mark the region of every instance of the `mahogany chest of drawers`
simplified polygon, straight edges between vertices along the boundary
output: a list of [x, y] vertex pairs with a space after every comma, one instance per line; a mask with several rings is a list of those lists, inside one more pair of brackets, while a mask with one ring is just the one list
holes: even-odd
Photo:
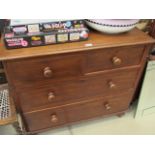
[[90, 38], [88, 41], [40, 47], [21, 49], [7, 50], [3, 47], [0, 48], [0, 60], [2, 60], [9, 85], [10, 95], [13, 97], [15, 105], [23, 120], [25, 129], [27, 133], [36, 133], [50, 128], [68, 124], [79, 121], [101, 116], [115, 115], [122, 113], [128, 109], [133, 98], [146, 63], [148, 53], [154, 42], [153, 39], [137, 29], [125, 34], [115, 35], [114, 36], [102, 34], [95, 32], [90, 32]]

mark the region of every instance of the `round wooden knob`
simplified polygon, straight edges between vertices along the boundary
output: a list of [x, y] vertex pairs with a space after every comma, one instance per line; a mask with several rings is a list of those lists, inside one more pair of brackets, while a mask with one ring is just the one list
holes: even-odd
[[58, 121], [58, 116], [57, 118], [56, 114], [52, 114], [54, 115], [51, 115], [51, 122], [53, 123], [57, 123]]
[[106, 110], [110, 110], [111, 108], [110, 104], [109, 103], [105, 103], [104, 106]]
[[113, 64], [115, 65], [119, 65], [123, 62], [122, 61], [121, 59], [117, 57], [113, 57], [112, 60]]
[[44, 69], [44, 77], [48, 77], [46, 78], [52, 77], [52, 73], [53, 73], [51, 69], [49, 68], [51, 67], [47, 67], [45, 68]]
[[51, 91], [48, 95], [48, 101], [50, 101], [51, 102], [55, 97], [54, 93], [52, 92]]
[[109, 83], [109, 88], [111, 89], [116, 88], [116, 84], [114, 84], [111, 80]]

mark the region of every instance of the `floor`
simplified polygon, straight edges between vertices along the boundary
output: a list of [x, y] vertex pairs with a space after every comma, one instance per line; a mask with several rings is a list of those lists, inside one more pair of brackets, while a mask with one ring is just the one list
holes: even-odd
[[[114, 116], [106, 118], [100, 118], [89, 121], [87, 121], [79, 123], [69, 126], [40, 133], [40, 135], [108, 135], [132, 135], [137, 135], [141, 134], [146, 135], [150, 135], [155, 134], [155, 113], [154, 115], [150, 115], [141, 119], [136, 120], [135, 118], [134, 120], [135, 110], [137, 108], [133, 107], [124, 115], [124, 116], [120, 118], [116, 116]], [[15, 135], [17, 134], [13, 127], [10, 125], [6, 126], [0, 126], [0, 135]]]

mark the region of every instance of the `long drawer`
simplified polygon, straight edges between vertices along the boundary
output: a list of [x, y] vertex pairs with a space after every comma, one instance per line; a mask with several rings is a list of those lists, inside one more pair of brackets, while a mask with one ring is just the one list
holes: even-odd
[[103, 73], [99, 75], [90, 76], [73, 81], [70, 81], [62, 83], [48, 83], [47, 85], [43, 84], [42, 86], [34, 86], [25, 90], [19, 90], [18, 95], [20, 103], [21, 108], [23, 112], [28, 112], [49, 107], [54, 107], [72, 103], [79, 102], [82, 100], [86, 100], [91, 98], [95, 98], [99, 96], [106, 96], [117, 95], [129, 89], [133, 89], [135, 85], [135, 83], [139, 68], [134, 68], [136, 69], [131, 69], [119, 71], [115, 71], [107, 73]]
[[63, 125], [67, 123], [70, 123], [82, 120], [86, 120], [92, 118], [104, 115], [108, 115], [121, 112], [127, 110], [133, 94], [133, 92], [129, 91], [117, 96], [111, 97], [98, 98], [98, 100], [87, 101], [83, 103], [68, 105], [65, 106], [60, 108], [56, 108], [48, 109], [36, 112], [25, 114], [23, 115], [27, 128], [28, 132], [32, 132], [58, 126]]
[[26, 85], [32, 85], [37, 82], [48, 81], [46, 82], [51, 82], [51, 81], [55, 82], [57, 81], [74, 79], [94, 72], [115, 69], [130, 66], [138, 65], [141, 61], [143, 54], [144, 50], [144, 46], [130, 46], [132, 47], [111, 48], [105, 49], [91, 50], [87, 52], [86, 51], [82, 51], [77, 53], [71, 54], [64, 54], [47, 57], [38, 58], [32, 59], [28, 59], [9, 61], [5, 66], [7, 67], [7, 71], [12, 84], [16, 86], [20, 86], [22, 87]]

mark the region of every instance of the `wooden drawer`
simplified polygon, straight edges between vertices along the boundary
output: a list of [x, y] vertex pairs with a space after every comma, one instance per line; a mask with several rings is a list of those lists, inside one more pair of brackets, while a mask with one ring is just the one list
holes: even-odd
[[27, 125], [28, 129], [28, 131], [34, 131], [41, 130], [49, 128], [54, 127], [68, 123], [70, 123], [82, 120], [86, 120], [94, 117], [108, 115], [116, 113], [122, 112], [128, 109], [128, 107], [131, 101], [132, 94], [131, 90], [129, 93], [129, 91], [127, 92], [122, 94], [118, 96], [116, 96], [112, 98], [106, 97], [102, 98], [98, 98], [98, 100], [87, 101], [83, 103], [70, 105], [65, 106], [60, 108], [56, 108], [44, 110], [43, 111], [35, 112], [27, 114], [24, 114], [25, 121]]
[[56, 108], [54, 109], [44, 110], [40, 112], [32, 113], [24, 116], [24, 118], [23, 118], [26, 124], [27, 128], [28, 131], [32, 131], [39, 130], [47, 128], [50, 128], [65, 124], [66, 122], [66, 117], [64, 109], [60, 108]]
[[135, 85], [135, 80], [138, 72], [138, 68], [134, 68], [136, 69], [131, 69], [119, 71], [115, 71], [108, 73], [103, 73], [99, 75], [85, 77], [78, 80], [75, 80], [62, 83], [48, 83], [47, 85], [43, 84], [39, 88], [38, 86], [34, 86], [30, 89], [29, 87], [23, 91], [19, 90], [20, 91], [16, 93], [19, 95], [20, 105], [23, 111], [26, 112], [35, 111], [36, 109], [40, 109], [50, 107], [54, 107], [62, 105], [67, 104], [78, 102], [81, 102], [81, 100], [86, 100], [91, 98], [95, 98], [99, 96], [109, 96], [115, 94], [115, 95], [125, 91], [129, 89], [133, 89]]
[[73, 78], [78, 78], [82, 73], [83, 57], [77, 53], [73, 54], [68, 54], [62, 55], [64, 54], [52, 56], [30, 59], [26, 59], [13, 61], [9, 61], [6, 65], [7, 71], [8, 71], [9, 79], [11, 79], [13, 84], [17, 86], [22, 85], [20, 86], [29, 85], [27, 84], [31, 85], [35, 83], [35, 82], [48, 81], [53, 81], [51, 80], [57, 81], [65, 79]]
[[117, 113], [122, 112], [127, 110], [132, 99], [132, 94], [134, 93], [130, 91], [126, 91], [126, 93], [122, 93], [120, 96], [120, 94], [116, 96], [110, 97], [106, 97], [99, 99], [95, 101], [84, 103], [80, 103], [82, 104], [68, 106], [65, 110], [65, 111], [67, 115], [67, 121], [70, 122], [74, 122], [78, 121], [95, 117], [102, 115], [108, 115]]
[[92, 51], [92, 54], [90, 51], [88, 52], [86, 57], [85, 72], [87, 74], [94, 72], [95, 72], [112, 69], [124, 67], [135, 65], [137, 65], [141, 62], [144, 51], [144, 46], [130, 46], [128, 47], [122, 47], [105, 49], [101, 49], [94, 51]]

